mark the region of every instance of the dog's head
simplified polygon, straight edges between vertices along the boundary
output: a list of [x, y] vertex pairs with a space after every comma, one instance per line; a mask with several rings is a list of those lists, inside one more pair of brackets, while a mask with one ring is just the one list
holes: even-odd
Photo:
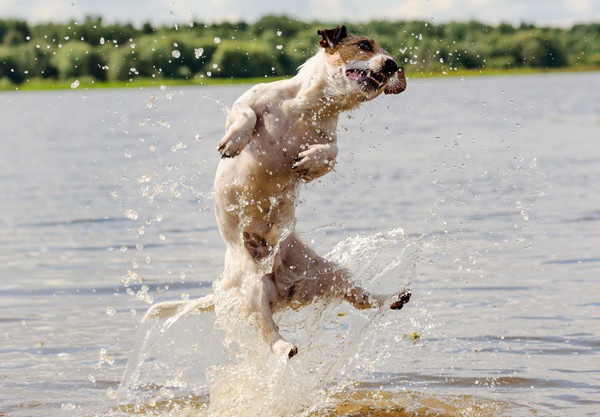
[[345, 26], [339, 26], [335, 28], [319, 30], [318, 33], [322, 38], [320, 45], [324, 50], [329, 64], [342, 74], [343, 80], [351, 90], [359, 92], [364, 101], [372, 99], [382, 93], [389, 94], [398, 94], [406, 89], [406, 79], [403, 68], [399, 67], [391, 55], [386, 51], [375, 41], [366, 37], [354, 36], [348, 33]]

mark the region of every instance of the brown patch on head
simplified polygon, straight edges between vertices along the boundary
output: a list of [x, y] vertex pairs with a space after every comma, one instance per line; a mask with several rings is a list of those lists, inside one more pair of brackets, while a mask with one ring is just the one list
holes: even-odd
[[335, 27], [334, 29], [326, 29], [318, 30], [317, 33], [318, 35], [322, 36], [322, 40], [320, 42], [320, 46], [326, 48], [334, 48], [338, 45], [340, 41], [348, 36], [346, 27], [344, 25]]
[[391, 56], [387, 51], [386, 51], [373, 39], [362, 36], [355, 36], [347, 33], [345, 26], [341, 26], [331, 30], [321, 30], [317, 32], [324, 38], [320, 42], [320, 44], [328, 55], [330, 63], [334, 65], [340, 65], [354, 61], [367, 61], [374, 56], [379, 55]]
[[335, 52], [343, 62], [360, 61], [366, 61], [379, 54], [390, 56], [388, 52], [383, 49], [375, 40], [366, 37], [358, 36], [348, 36], [335, 48]]

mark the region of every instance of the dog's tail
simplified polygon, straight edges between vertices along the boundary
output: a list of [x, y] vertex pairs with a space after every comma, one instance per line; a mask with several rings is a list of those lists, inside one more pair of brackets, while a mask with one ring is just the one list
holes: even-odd
[[180, 318], [191, 313], [197, 314], [214, 310], [214, 298], [213, 294], [209, 294], [209, 295], [193, 300], [170, 301], [158, 303], [151, 306], [147, 311], [142, 320], [142, 322], [152, 319], [168, 319], [168, 321], [173, 323]]

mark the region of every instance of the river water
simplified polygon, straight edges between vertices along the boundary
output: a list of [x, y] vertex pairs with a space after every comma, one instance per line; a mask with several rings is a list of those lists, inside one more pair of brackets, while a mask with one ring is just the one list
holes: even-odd
[[278, 416], [596, 416], [600, 410], [600, 73], [412, 79], [405, 94], [381, 97], [340, 118], [340, 153], [335, 172], [303, 188], [298, 211], [298, 231], [314, 248], [352, 269], [363, 286], [386, 294], [410, 286], [414, 299], [401, 311], [354, 312], [346, 304], [316, 305], [277, 316], [282, 332], [299, 346], [300, 354], [289, 362], [273, 358], [258, 344], [250, 354], [231, 353], [209, 314], [187, 317], [166, 330], [160, 323], [139, 324], [151, 302], [206, 295], [221, 269], [224, 250], [213, 216], [211, 186], [218, 157], [215, 146], [223, 131], [225, 117], [220, 102], [229, 105], [247, 86], [61, 91], [0, 93], [0, 185], [3, 195], [0, 206], [0, 416]]

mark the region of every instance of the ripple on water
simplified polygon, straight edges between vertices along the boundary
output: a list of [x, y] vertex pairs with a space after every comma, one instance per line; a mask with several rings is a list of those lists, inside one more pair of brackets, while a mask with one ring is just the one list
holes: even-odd
[[[417, 391], [391, 391], [358, 386], [337, 392], [331, 394], [324, 403], [296, 414], [299, 417], [448, 417], [467, 416], [471, 417], [532, 416], [540, 416], [536, 410], [513, 403], [486, 399], [470, 395], [439, 396]], [[122, 405], [107, 412], [106, 416], [117, 417], [150, 416], [188, 417], [193, 416], [201, 417], [210, 416], [208, 398], [204, 396], [190, 395], [184, 397], [138, 405]]]

